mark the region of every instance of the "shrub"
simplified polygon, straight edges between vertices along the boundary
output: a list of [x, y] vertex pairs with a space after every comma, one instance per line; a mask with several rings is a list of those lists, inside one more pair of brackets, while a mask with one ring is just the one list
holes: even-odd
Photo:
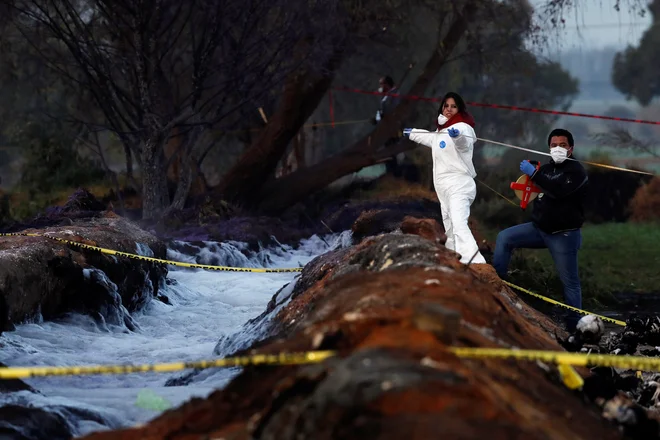
[[58, 126], [45, 127], [33, 123], [29, 123], [13, 135], [13, 140], [23, 148], [23, 159], [22, 174], [19, 185], [33, 195], [40, 193], [67, 188], [73, 188], [95, 182], [105, 176], [105, 172], [99, 164], [88, 158], [83, 158], [74, 147], [74, 139]]
[[629, 205], [629, 209], [631, 214], [630, 220], [637, 222], [645, 222], [660, 221], [660, 177], [656, 176], [646, 184], [638, 188]]

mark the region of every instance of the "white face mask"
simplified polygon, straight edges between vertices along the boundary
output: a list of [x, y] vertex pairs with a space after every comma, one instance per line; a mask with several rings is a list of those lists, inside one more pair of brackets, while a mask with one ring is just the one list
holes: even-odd
[[550, 149], [550, 153], [552, 158], [555, 163], [561, 163], [565, 161], [568, 155], [568, 151], [565, 149], [561, 147], [555, 147]]
[[448, 118], [441, 114], [438, 117], [438, 124], [441, 126], [445, 124], [448, 120]]
[[383, 87], [379, 87], [378, 90], [379, 93], [383, 93]]

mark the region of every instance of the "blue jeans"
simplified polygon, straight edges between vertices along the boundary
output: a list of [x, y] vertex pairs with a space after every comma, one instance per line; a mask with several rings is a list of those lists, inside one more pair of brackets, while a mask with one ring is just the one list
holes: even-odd
[[[521, 248], [539, 249], [547, 248], [550, 252], [564, 288], [564, 297], [567, 304], [577, 308], [582, 308], [581, 286], [578, 271], [578, 251], [582, 243], [581, 230], [577, 230], [548, 234], [538, 229], [534, 224], [530, 222], [508, 228], [498, 233], [493, 259], [493, 266], [501, 278], [505, 279], [513, 250]], [[570, 319], [566, 320], [571, 332], [580, 317], [577, 313], [569, 312]]]

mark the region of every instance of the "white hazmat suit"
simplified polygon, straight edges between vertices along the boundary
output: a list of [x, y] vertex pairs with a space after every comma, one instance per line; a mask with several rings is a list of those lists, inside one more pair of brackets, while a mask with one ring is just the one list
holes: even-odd
[[[468, 124], [464, 122], [458, 122], [450, 126], [460, 131], [459, 137], [451, 138], [447, 132], [447, 128], [433, 132], [421, 129], [407, 129], [403, 132], [410, 140], [430, 148], [432, 153], [434, 186], [441, 205], [442, 218], [447, 238], [445, 246], [461, 255], [460, 261], [466, 265], [471, 259], [473, 263], [486, 263], [468, 226], [470, 207], [476, 196], [475, 170], [472, 163], [473, 147], [476, 140], [475, 130]], [[447, 118], [441, 114], [437, 119], [441, 126], [447, 122]]]

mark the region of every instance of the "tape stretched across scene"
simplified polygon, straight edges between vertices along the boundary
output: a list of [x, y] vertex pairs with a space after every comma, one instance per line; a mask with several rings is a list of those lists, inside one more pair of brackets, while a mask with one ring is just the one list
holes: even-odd
[[[572, 160], [578, 162], [584, 163], [589, 165], [611, 169], [621, 171], [652, 176], [655, 176], [656, 174], [649, 172], [638, 170], [634, 170], [615, 166], [571, 158], [570, 157], [566, 160]], [[551, 154], [539, 151], [513, 145], [492, 140], [479, 138], [478, 137], [474, 139], [481, 141], [505, 147], [519, 150], [541, 155], [550, 156], [551, 158]]]
[[100, 252], [105, 254], [125, 257], [138, 260], [183, 267], [209, 270], [235, 272], [277, 273], [292, 272], [300, 272], [304, 269], [302, 267], [290, 268], [252, 268], [238, 267], [218, 266], [174, 261], [139, 255], [86, 244], [53, 236], [30, 233], [2, 233], [0, 236], [18, 236], [41, 237], [67, 244], [77, 247]]
[[[277, 366], [319, 363], [338, 355], [335, 350], [249, 355], [210, 360], [136, 365], [104, 365], [49, 367], [0, 367], [0, 380], [10, 380], [52, 376], [71, 376], [90, 375], [176, 372], [188, 369], [199, 369], [241, 367], [252, 365], [262, 365]], [[449, 352], [462, 359], [510, 359], [530, 361], [541, 361], [552, 364], [591, 367], [600, 366], [643, 371], [653, 371], [660, 372], [660, 358], [652, 358], [639, 356], [575, 353], [560, 351], [472, 347], [448, 347]]]
[[[138, 255], [85, 244], [52, 236], [33, 233], [0, 233], [0, 236], [19, 236], [42, 237], [70, 245], [111, 255], [117, 255], [139, 260], [179, 266], [190, 268], [195, 268], [220, 271], [247, 272], [271, 273], [294, 272], [300, 272], [304, 269], [302, 267], [292, 268], [277, 268], [273, 269], [265, 268], [250, 268], [218, 266], [179, 262]], [[580, 309], [571, 306], [533, 292], [509, 282], [502, 280], [503, 283], [520, 291], [555, 305], [586, 315], [595, 315], [606, 321], [622, 326], [626, 326], [625, 322], [599, 315]]]
[[322, 362], [328, 358], [336, 355], [336, 351], [317, 351], [271, 354], [259, 354], [247, 356], [240, 356], [221, 359], [183, 362], [135, 365], [102, 365], [50, 367], [0, 367], [0, 379], [22, 379], [34, 377], [112, 374], [124, 374], [154, 372], [174, 372], [189, 369], [200, 369], [238, 367], [252, 365], [298, 365]]
[[592, 315], [596, 316], [600, 318], [604, 321], [612, 323], [621, 326], [626, 326], [626, 322], [600, 315], [562, 303], [551, 298], [538, 294], [509, 282], [504, 280], [502, 280], [503, 283], [509, 286], [529, 295], [537, 298], [554, 305], [585, 315]]
[[[582, 160], [580, 160], [570, 157], [565, 160], [570, 160], [598, 167], [639, 174], [652, 176], [656, 176], [656, 174], [649, 172], [638, 170], [634, 170], [621, 167]], [[480, 141], [496, 145], [519, 150], [535, 154], [551, 157], [551, 154], [544, 152], [501, 142], [467, 135], [464, 136]], [[443, 132], [448, 129], [443, 129], [438, 132]]]
[[496, 358], [503, 359], [511, 359], [531, 361], [540, 361], [548, 363], [589, 367], [597, 366], [660, 372], [660, 358], [655, 358], [639, 356], [594, 354], [553, 351], [497, 348], [450, 347], [449, 351], [461, 358], [484, 359], [492, 359]]
[[[642, 124], [660, 125], [660, 121], [653, 121], [638, 119], [613, 117], [608, 116], [553, 110], [505, 105], [474, 102], [466, 102], [466, 104], [471, 106], [493, 108], [536, 113], [540, 113], [599, 119]], [[382, 96], [387, 96], [405, 99], [432, 102], [442, 102], [441, 98], [426, 97], [418, 95], [411, 95], [371, 91], [353, 88], [339, 86], [333, 88], [334, 90], [355, 93]]]

